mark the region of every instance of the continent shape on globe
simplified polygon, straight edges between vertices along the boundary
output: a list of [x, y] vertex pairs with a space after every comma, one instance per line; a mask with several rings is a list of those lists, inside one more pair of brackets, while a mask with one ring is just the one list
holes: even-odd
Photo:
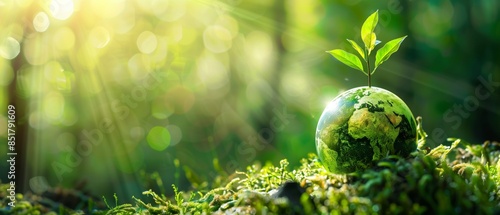
[[348, 173], [366, 169], [376, 161], [390, 155], [397, 155], [406, 157], [416, 149], [416, 122], [408, 106], [396, 95], [384, 89], [375, 87], [358, 87], [345, 92], [333, 99], [321, 115], [316, 132], [316, 147], [320, 158], [327, 169], [334, 173]]

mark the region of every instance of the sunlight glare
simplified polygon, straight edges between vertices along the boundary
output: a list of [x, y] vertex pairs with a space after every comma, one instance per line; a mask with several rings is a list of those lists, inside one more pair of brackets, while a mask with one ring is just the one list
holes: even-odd
[[71, 0], [52, 0], [49, 7], [52, 15], [55, 19], [61, 20], [65, 20], [67, 19], [73, 14], [74, 10], [74, 2]]

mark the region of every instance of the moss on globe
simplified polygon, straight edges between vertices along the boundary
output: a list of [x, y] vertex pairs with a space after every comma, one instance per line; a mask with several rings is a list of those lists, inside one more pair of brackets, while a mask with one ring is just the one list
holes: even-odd
[[342, 93], [331, 101], [322, 114], [319, 120], [316, 132], [316, 146], [318, 155], [326, 169], [334, 173], [349, 173], [363, 170], [371, 166], [377, 161], [389, 155], [398, 155], [406, 158], [411, 152], [416, 151], [416, 124], [415, 119], [407, 105], [396, 95], [384, 89], [375, 87], [358, 87]]

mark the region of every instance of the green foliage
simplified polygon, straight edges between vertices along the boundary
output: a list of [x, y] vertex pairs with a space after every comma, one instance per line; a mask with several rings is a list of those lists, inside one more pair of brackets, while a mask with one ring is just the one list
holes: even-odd
[[364, 60], [366, 60], [365, 54], [363, 49], [354, 41], [349, 39], [347, 39], [347, 40], [358, 53], [363, 59]]
[[[361, 37], [364, 44], [364, 50], [354, 41], [349, 39], [346, 39], [361, 57], [361, 59], [355, 55], [341, 49], [335, 49], [327, 52], [341, 62], [350, 67], [361, 71], [368, 76], [368, 86], [371, 87], [371, 76], [382, 63], [388, 60], [390, 56], [398, 50], [400, 46], [403, 41], [407, 36], [400, 37], [392, 40], [388, 42], [381, 48], [377, 51], [375, 59], [375, 64], [372, 71], [370, 68], [370, 55], [374, 48], [381, 42], [376, 39], [377, 37], [374, 31], [376, 26], [378, 22], [378, 9], [366, 19], [362, 26], [361, 31]], [[364, 60], [367, 66], [365, 71], [360, 60]]]
[[372, 72], [372, 75], [378, 67], [378, 66], [384, 62], [394, 53], [399, 49], [400, 45], [407, 36], [402, 36], [404, 37], [397, 38], [392, 40], [388, 42], [381, 48], [377, 51], [376, 55], [375, 66]]
[[365, 21], [362, 26], [361, 31], [361, 37], [365, 45], [365, 49], [368, 53], [367, 57], [375, 47], [376, 36], [374, 32], [374, 30], [378, 22], [378, 9], [377, 11], [370, 15]]
[[335, 49], [327, 52], [329, 53], [336, 58], [336, 59], [350, 67], [366, 73], [363, 68], [362, 64], [359, 58], [353, 54], [350, 53], [340, 49]]

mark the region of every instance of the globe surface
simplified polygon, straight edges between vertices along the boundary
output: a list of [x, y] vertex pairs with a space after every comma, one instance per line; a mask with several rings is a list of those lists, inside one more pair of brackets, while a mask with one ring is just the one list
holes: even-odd
[[398, 155], [406, 158], [411, 152], [416, 151], [416, 124], [415, 119], [407, 105], [396, 95], [384, 89], [375, 87], [357, 87], [344, 92], [332, 100], [323, 112], [318, 123], [316, 133], [316, 146], [317, 152], [323, 164], [332, 173], [348, 173], [363, 170], [373, 165], [375, 161], [379, 160], [389, 155]]

